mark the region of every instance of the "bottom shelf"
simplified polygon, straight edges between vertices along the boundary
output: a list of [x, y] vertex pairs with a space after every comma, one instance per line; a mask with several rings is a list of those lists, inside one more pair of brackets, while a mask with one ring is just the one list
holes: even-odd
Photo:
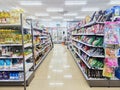
[[81, 71], [86, 80], [90, 87], [120, 87], [120, 80], [111, 80], [107, 79], [95, 78], [88, 78], [87, 76], [78, 62], [76, 57], [75, 57], [73, 52], [72, 51], [70, 47], [68, 47], [68, 48], [74, 59], [78, 67]]
[[[0, 86], [23, 86], [24, 84], [24, 80], [23, 79], [21, 80], [0, 80]], [[28, 86], [34, 77], [34, 73], [35, 72], [31, 71], [30, 72], [26, 74], [26, 85]]]

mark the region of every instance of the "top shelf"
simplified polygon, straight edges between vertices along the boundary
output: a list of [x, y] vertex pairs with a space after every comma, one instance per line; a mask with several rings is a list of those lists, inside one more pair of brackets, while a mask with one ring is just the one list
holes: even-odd
[[6, 26], [11, 27], [9, 26], [14, 27], [20, 27], [22, 25], [18, 24], [0, 24], [0, 27], [8, 27]]
[[106, 24], [104, 22], [100, 22], [92, 21], [94, 22], [90, 22], [84, 25], [83, 27], [87, 27], [91, 26], [95, 24]]
[[90, 33], [92, 34], [88, 33], [79, 33], [77, 34], [72, 34], [73, 36], [86, 35], [92, 36], [93, 35], [100, 36], [104, 36], [104, 34], [98, 34]]
[[[22, 44], [0, 44], [0, 46], [22, 46]], [[28, 44], [24, 44], [24, 48], [26, 48], [32, 46], [32, 43], [26, 43]]]
[[[105, 24], [105, 22], [99, 22], [94, 21], [90, 22], [76, 29], [86, 28], [84, 27], [89, 27], [96, 24]], [[73, 29], [73, 31], [74, 31], [74, 30]]]
[[33, 30], [42, 31], [43, 31], [43, 29], [33, 28]]

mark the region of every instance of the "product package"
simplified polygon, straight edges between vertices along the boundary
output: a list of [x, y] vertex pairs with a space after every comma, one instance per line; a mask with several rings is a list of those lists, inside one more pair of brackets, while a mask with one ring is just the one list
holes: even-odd
[[116, 50], [112, 48], [105, 48], [105, 53], [106, 57], [111, 58], [116, 58]]
[[0, 74], [0, 80], [3, 79], [3, 76], [1, 71]]
[[104, 32], [105, 35], [104, 40], [105, 38], [104, 43], [107, 44], [119, 44], [120, 42], [120, 25], [119, 27], [120, 22], [107, 22], [105, 23]]
[[118, 63], [117, 58], [105, 58], [105, 64], [110, 67], [118, 67]]
[[120, 78], [120, 67], [119, 67], [115, 69], [115, 75], [119, 80]]
[[114, 72], [112, 67], [108, 67], [107, 65], [104, 65], [103, 74], [103, 76], [111, 78], [112, 77], [113, 77]]
[[3, 79], [8, 80], [9, 78], [9, 72], [2, 72], [3, 78]]
[[4, 68], [4, 64], [5, 64], [4, 60], [0, 60], [0, 68]]
[[10, 68], [12, 65], [12, 61], [10, 59], [6, 59], [5, 62], [5, 68]]

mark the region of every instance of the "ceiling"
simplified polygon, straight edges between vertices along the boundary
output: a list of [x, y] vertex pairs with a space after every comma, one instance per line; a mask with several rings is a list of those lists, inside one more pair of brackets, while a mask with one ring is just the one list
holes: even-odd
[[[109, 4], [111, 0], [77, 0], [78, 1], [84, 2], [85, 1], [86, 3], [87, 4], [71, 5], [65, 5], [65, 2], [70, 1], [77, 1], [75, 0], [25, 0], [28, 1], [32, 1], [33, 4], [36, 1], [38, 1], [43, 4], [41, 5], [23, 5], [19, 4], [24, 0], [0, 0], [0, 8], [1, 10], [5, 10], [13, 8], [21, 8], [25, 10], [25, 12], [30, 13], [33, 15], [39, 14], [38, 15], [38, 17], [43, 20], [69, 20], [67, 19], [72, 20], [78, 20], [82, 18], [84, 18], [84, 16], [88, 15], [92, 15], [94, 12], [95, 8], [100, 9], [98, 10], [103, 10], [111, 7], [115, 5], [116, 4]], [[48, 10], [47, 12], [47, 8], [58, 8], [63, 9], [63, 11], [49, 12]], [[87, 10], [86, 11], [82, 11], [83, 8], [87, 8]], [[63, 15], [66, 14], [70, 14], [68, 13], [73, 14], [77, 14], [75, 15]], [[44, 15], [41, 16], [41, 14], [47, 14], [46, 16]], [[120, 0], [112, 0], [117, 2]], [[120, 4], [119, 2], [118, 4]]]

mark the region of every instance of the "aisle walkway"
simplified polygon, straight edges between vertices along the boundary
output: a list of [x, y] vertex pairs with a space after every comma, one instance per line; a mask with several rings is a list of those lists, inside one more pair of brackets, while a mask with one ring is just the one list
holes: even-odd
[[[66, 48], [65, 46], [57, 44], [58, 45], [55, 45], [53, 50], [50, 53], [45, 60], [37, 70], [36, 73], [35, 77], [31, 83], [29, 87], [27, 87], [27, 90], [104, 90], [102, 89], [107, 90], [120, 90], [120, 88], [106, 88], [108, 87], [104, 88], [103, 87], [101, 88], [90, 88], [85, 80], [77, 66], [72, 57], [70, 53]], [[8, 89], [5, 87], [1, 88], [0, 89], [1, 90], [23, 90], [23, 88], [19, 87], [20, 88], [16, 87], [11, 87], [13, 88]]]

